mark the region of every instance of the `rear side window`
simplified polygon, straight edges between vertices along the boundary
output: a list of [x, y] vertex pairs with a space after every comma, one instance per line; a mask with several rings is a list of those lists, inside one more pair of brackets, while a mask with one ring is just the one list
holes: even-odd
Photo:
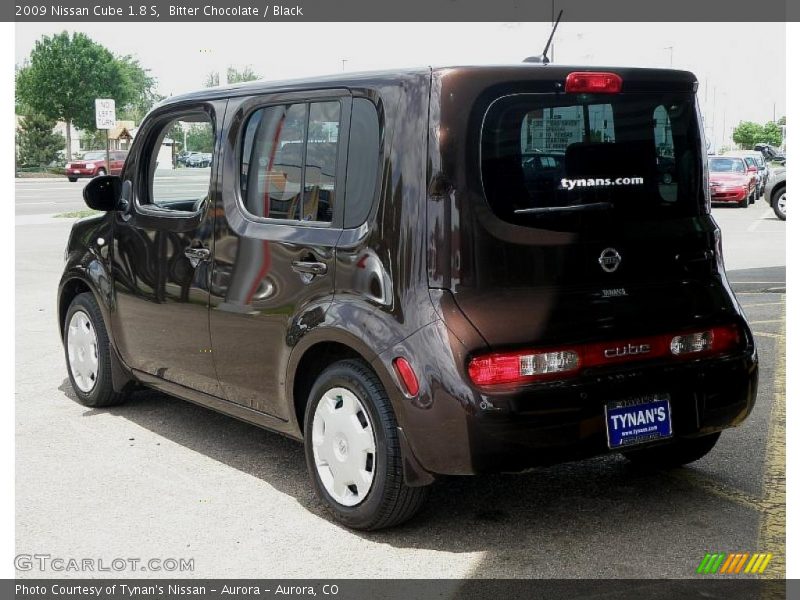
[[380, 142], [380, 128], [378, 115], [374, 104], [367, 99], [357, 98], [353, 100], [348, 154], [346, 186], [346, 200], [344, 220], [345, 227], [357, 227], [365, 221], [373, 204], [378, 183]]
[[493, 211], [502, 219], [517, 224], [537, 224], [541, 218], [558, 218], [568, 213], [575, 214], [574, 206], [590, 204], [616, 215], [650, 213], [695, 213], [701, 205], [701, 145], [693, 95], [681, 93], [669, 94], [631, 93], [610, 95], [576, 94], [522, 94], [500, 98], [491, 105], [485, 117], [481, 137], [481, 170], [484, 192]]
[[241, 172], [241, 189], [246, 211], [254, 217], [309, 222], [331, 222], [336, 201], [336, 171], [341, 110], [339, 101], [313, 103], [298, 103], [265, 107], [254, 112], [248, 119], [243, 140]]

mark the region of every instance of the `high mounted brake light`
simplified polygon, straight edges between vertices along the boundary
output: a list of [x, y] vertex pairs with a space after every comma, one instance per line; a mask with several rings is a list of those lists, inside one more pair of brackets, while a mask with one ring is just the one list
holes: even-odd
[[741, 329], [736, 325], [725, 325], [677, 334], [665, 334], [641, 338], [550, 348], [491, 353], [474, 357], [468, 362], [468, 373], [472, 382], [479, 386], [528, 383], [561, 379], [579, 374], [581, 370], [592, 367], [602, 367], [616, 364], [655, 359], [690, 359], [722, 354], [733, 351], [741, 347], [743, 339]]
[[565, 87], [565, 91], [569, 93], [620, 93], [622, 86], [622, 79], [618, 74], [607, 72], [571, 72], [566, 78]]

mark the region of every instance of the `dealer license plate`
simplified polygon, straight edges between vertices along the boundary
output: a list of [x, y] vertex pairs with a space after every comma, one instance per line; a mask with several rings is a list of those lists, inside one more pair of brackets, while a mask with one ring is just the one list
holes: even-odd
[[670, 399], [668, 394], [653, 394], [644, 396], [609, 402], [605, 407], [608, 445], [612, 449], [619, 448], [671, 437], [672, 433]]

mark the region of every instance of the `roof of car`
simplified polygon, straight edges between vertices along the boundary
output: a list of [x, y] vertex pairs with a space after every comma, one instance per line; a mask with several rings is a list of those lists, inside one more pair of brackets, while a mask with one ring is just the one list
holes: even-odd
[[500, 65], [462, 65], [410, 68], [348, 73], [338, 73], [315, 77], [272, 81], [261, 80], [203, 89], [170, 97], [161, 102], [158, 106], [193, 100], [206, 100], [258, 93], [269, 93], [318, 88], [334, 88], [367, 87], [410, 76], [424, 76], [436, 73], [484, 74], [494, 71], [503, 76], [522, 74], [531, 75], [535, 73], [538, 78], [565, 77], [567, 73], [575, 71], [611, 71], [619, 74], [624, 78], [639, 79], [651, 81], [690, 83], [696, 82], [696, 77], [691, 72], [674, 69], [661, 69], [605, 66], [585, 66], [526, 63]]

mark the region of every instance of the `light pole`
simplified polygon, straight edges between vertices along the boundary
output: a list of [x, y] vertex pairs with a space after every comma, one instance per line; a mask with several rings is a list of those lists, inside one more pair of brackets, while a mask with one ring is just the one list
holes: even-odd
[[669, 50], [670, 54], [670, 67], [673, 67], [673, 54], [674, 46], [668, 46], [663, 49], [668, 50]]

